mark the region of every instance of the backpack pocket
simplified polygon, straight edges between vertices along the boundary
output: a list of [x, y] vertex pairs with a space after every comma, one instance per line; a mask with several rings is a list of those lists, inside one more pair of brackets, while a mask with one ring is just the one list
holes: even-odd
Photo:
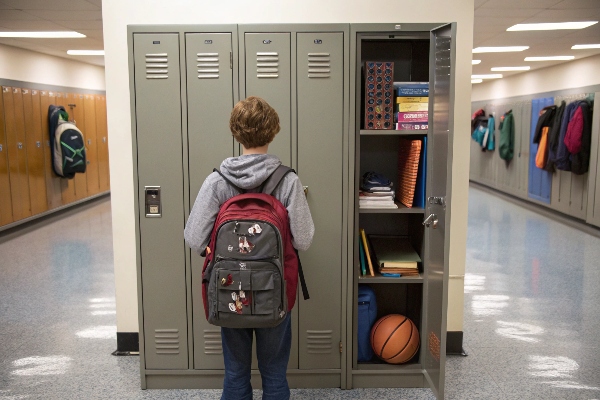
[[237, 328], [255, 328], [276, 326], [286, 315], [285, 281], [283, 280], [278, 260], [261, 260], [240, 262], [236, 260], [221, 260], [215, 264], [210, 280], [208, 297], [210, 314], [208, 321], [214, 325]]

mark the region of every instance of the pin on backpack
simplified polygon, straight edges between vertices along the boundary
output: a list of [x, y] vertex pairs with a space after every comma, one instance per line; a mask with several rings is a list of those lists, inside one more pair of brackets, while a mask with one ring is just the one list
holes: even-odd
[[229, 184], [240, 192], [222, 205], [216, 219], [209, 244], [210, 253], [206, 257], [202, 274], [202, 288], [205, 311], [208, 322], [214, 325], [233, 328], [260, 328], [277, 326], [294, 306], [299, 273], [305, 300], [309, 298], [302, 272], [298, 255], [292, 244], [287, 210], [280, 201], [271, 195], [286, 174], [294, 171], [290, 168], [280, 165], [271, 176], [258, 188], [251, 192], [246, 191], [236, 186], [215, 169]]

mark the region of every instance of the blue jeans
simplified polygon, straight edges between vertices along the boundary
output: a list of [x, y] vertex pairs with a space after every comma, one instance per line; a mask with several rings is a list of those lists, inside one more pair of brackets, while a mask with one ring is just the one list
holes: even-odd
[[258, 365], [262, 380], [263, 392], [262, 400], [289, 400], [290, 392], [286, 376], [286, 372], [291, 348], [291, 313], [287, 314], [284, 321], [274, 328], [241, 329], [233, 328], [221, 328], [225, 371], [224, 387], [221, 400], [252, 400], [251, 373], [253, 331], [256, 337]]

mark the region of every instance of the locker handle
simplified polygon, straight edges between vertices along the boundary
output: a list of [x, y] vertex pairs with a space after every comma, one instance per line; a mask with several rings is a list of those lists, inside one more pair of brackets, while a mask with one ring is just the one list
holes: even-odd
[[22, 149], [23, 148], [23, 144], [20, 142], [18, 142], [17, 145], [18, 149]]
[[36, 141], [36, 147], [39, 148], [41, 147], [41, 142], [40, 141]]
[[308, 186], [304, 186], [303, 184], [303, 190], [306, 197], [308, 194]]

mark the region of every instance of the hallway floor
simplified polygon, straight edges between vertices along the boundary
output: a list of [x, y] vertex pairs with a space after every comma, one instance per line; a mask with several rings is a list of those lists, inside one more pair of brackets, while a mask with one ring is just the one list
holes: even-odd
[[[563, 225], [475, 188], [470, 188], [465, 292], [464, 341], [468, 357], [448, 356], [446, 368], [446, 399], [587, 399], [600, 399], [600, 239]], [[110, 355], [116, 348], [116, 324], [110, 202], [105, 198], [42, 224], [0, 237], [0, 400], [47, 399], [220, 399], [220, 390], [139, 390], [139, 357], [117, 357]], [[324, 390], [292, 390], [292, 399], [409, 399], [430, 400], [435, 398], [429, 389], [328, 389]], [[261, 398], [258, 389], [254, 398]]]

